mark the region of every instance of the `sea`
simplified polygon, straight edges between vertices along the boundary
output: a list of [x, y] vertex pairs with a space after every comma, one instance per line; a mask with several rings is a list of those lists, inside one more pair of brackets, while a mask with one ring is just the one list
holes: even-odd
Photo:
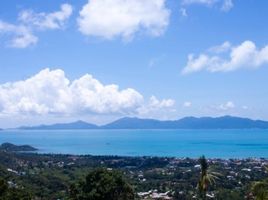
[[183, 157], [197, 158], [204, 155], [208, 158], [223, 158], [221, 159], [237, 158], [241, 159], [246, 158], [268, 158], [268, 130], [251, 129], [249, 130], [6, 130], [0, 131], [0, 143], [8, 142], [18, 145], [30, 145], [38, 149], [38, 153], [68, 154], [79, 155], [106, 155], [129, 156], [149, 156], [172, 157], [185, 158]]

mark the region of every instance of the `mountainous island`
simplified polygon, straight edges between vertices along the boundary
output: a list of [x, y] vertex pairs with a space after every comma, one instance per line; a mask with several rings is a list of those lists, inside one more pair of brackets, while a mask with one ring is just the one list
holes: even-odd
[[17, 129], [34, 130], [59, 130], [76, 129], [98, 129], [99, 127], [99, 126], [89, 123], [82, 121], [78, 121], [70, 123], [60, 123], [49, 125], [44, 125], [29, 127], [26, 126], [20, 127]]
[[245, 118], [235, 117], [231, 116], [215, 117], [199, 117], [201, 118], [193, 117], [187, 117], [177, 120], [171, 120], [163, 121], [152, 119], [147, 119], [133, 118], [125, 117], [105, 125], [100, 126], [82, 121], [77, 121], [77, 122], [57, 124], [47, 125], [34, 126], [30, 127], [20, 127], [17, 129], [30, 130], [57, 130], [80, 129], [268, 129], [268, 121], [256, 120]]

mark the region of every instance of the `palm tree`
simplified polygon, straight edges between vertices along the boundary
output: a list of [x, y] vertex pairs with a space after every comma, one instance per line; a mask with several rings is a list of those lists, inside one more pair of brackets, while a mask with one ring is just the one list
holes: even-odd
[[218, 178], [219, 173], [209, 171], [209, 169], [207, 161], [205, 157], [206, 156], [201, 156], [199, 160], [201, 169], [200, 176], [198, 184], [198, 188], [201, 199], [205, 200], [206, 198], [207, 191], [209, 186], [210, 185], [215, 183], [217, 178]]
[[259, 181], [261, 182], [256, 182], [254, 183], [252, 188], [252, 192], [255, 197], [256, 200], [268, 200], [268, 183], [264, 181]]

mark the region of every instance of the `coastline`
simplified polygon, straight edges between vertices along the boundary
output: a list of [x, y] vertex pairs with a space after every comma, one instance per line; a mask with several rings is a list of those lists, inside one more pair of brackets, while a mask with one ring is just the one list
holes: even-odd
[[21, 130], [19, 131], [5, 131], [0, 133], [0, 142], [10, 142], [19, 145], [28, 144], [39, 149], [39, 153], [55, 153], [81, 155], [108, 155], [131, 156], [131, 157], [142, 156], [176, 157], [180, 158], [184, 157], [197, 158], [203, 154], [210, 158], [219, 158], [226, 159], [231, 158], [235, 159], [254, 158], [267, 158], [268, 154], [268, 135], [266, 130], [213, 130], [209, 131], [205, 130], [193, 131], [189, 130], [185, 131], [181, 130], [118, 130], [104, 130], [60, 131], [33, 131]]
[[[13, 184], [21, 186], [32, 192], [36, 196], [42, 194], [48, 199], [65, 198], [68, 193], [68, 189], [73, 182], [78, 182], [85, 177], [87, 173], [95, 169], [102, 168], [109, 170], [119, 170], [133, 186], [138, 199], [145, 199], [153, 195], [163, 195], [170, 199], [186, 199], [194, 194], [198, 180], [200, 169], [199, 159], [166, 157], [152, 157], [148, 156], [134, 157], [112, 156], [77, 155], [63, 154], [43, 154], [28, 152], [13, 152], [0, 150], [0, 173]], [[217, 187], [211, 187], [209, 191], [209, 195], [221, 195], [222, 190], [225, 194], [234, 192], [238, 195], [247, 195], [250, 185], [257, 181], [267, 177], [266, 166], [268, 166], [268, 159], [260, 158], [236, 159], [212, 159], [208, 158], [207, 161], [212, 170], [221, 174], [220, 179], [216, 181]], [[46, 194], [42, 191], [47, 191]]]

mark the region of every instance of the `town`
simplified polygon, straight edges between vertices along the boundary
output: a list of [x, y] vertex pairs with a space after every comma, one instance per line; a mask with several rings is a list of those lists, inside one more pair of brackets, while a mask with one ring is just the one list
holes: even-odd
[[[80, 181], [92, 170], [98, 168], [103, 168], [109, 171], [115, 170], [119, 170], [133, 187], [135, 192], [136, 199], [197, 199], [197, 186], [201, 167], [198, 159], [183, 158], [155, 157], [130, 157], [108, 156], [93, 156], [87, 155], [83, 156], [51, 154], [39, 154], [31, 152], [18, 152], [19, 148], [15, 148], [16, 151], [12, 151], [12, 148], [1, 148], [0, 153], [0, 176], [8, 182], [9, 187], [25, 189], [36, 199], [67, 199], [69, 193], [70, 185]], [[206, 196], [207, 199], [254, 199], [251, 189], [253, 184], [258, 181], [264, 180], [268, 176], [267, 172], [268, 160], [263, 158], [254, 159], [207, 159], [209, 167], [209, 171], [218, 173], [214, 183], [210, 184]]]

